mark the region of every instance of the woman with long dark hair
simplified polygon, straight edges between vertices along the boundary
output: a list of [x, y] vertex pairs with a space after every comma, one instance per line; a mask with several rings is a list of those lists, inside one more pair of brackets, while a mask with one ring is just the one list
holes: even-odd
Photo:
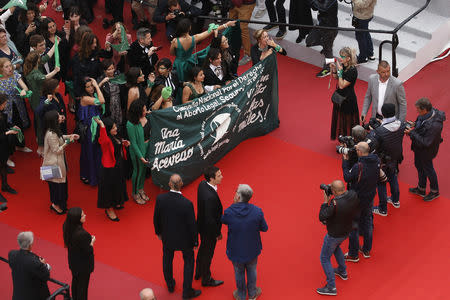
[[205, 78], [203, 70], [199, 67], [196, 66], [191, 69], [190, 74], [190, 81], [186, 83], [185, 88], [184, 86], [183, 93], [182, 102], [183, 104], [191, 101], [199, 97], [200, 97], [206, 93], [203, 83]]
[[101, 164], [101, 152], [100, 147], [95, 138], [96, 133], [91, 130], [93, 127], [91, 126], [93, 117], [99, 117], [103, 115], [103, 106], [105, 102], [103, 95], [95, 79], [86, 77], [84, 80], [84, 91], [81, 98], [79, 111], [78, 112], [79, 121], [84, 125], [86, 134], [82, 138], [81, 142], [80, 165], [80, 180], [84, 183], [95, 187], [98, 183], [98, 174]]
[[216, 32], [214, 37], [211, 41], [210, 47], [213, 48], [219, 49], [222, 57], [222, 63], [225, 64], [227, 69], [232, 75], [237, 77], [237, 71], [238, 67], [239, 57], [238, 55], [232, 53], [230, 49], [229, 41], [227, 37], [221, 33], [220, 32]]
[[85, 230], [83, 226], [86, 220], [86, 215], [80, 207], [74, 207], [69, 209], [66, 219], [63, 225], [63, 238], [65, 247], [68, 249], [68, 262], [72, 275], [72, 300], [88, 300], [88, 290], [90, 275], [94, 269], [94, 255], [93, 248], [96, 238]]
[[129, 88], [128, 92], [127, 109], [128, 110], [132, 102], [136, 100], [141, 100], [146, 106], [150, 100], [148, 98], [154, 84], [155, 78], [154, 72], [149, 74], [148, 79], [151, 83], [149, 84], [145, 84], [145, 77], [141, 69], [137, 67], [131, 67], [126, 74], [127, 86]]
[[[43, 121], [45, 113], [51, 110], [56, 110], [63, 120], [60, 124], [60, 128], [63, 135], [67, 134], [67, 113], [65, 104], [62, 96], [59, 92], [59, 80], [54, 78], [44, 80], [42, 87], [42, 94], [39, 107], [38, 106], [39, 119]], [[40, 127], [43, 128], [43, 123]]]
[[357, 103], [357, 97], [354, 88], [358, 75], [356, 67], [357, 61], [356, 54], [356, 50], [348, 47], [344, 47], [339, 52], [340, 57], [338, 59], [335, 64], [331, 64], [332, 75], [337, 80], [336, 89], [337, 93], [346, 98], [340, 105], [333, 103], [332, 119], [331, 124], [331, 140], [335, 140], [337, 136], [342, 135], [347, 136], [351, 135], [351, 131], [354, 126], [359, 124], [359, 111]]
[[147, 118], [147, 111], [145, 103], [139, 100], [132, 103], [128, 111], [128, 121], [126, 126], [128, 135], [130, 142], [130, 155], [133, 167], [132, 178], [132, 195], [135, 202], [142, 205], [149, 201], [149, 197], [144, 193], [144, 187], [146, 164], [148, 164], [147, 157], [148, 144], [150, 136], [150, 123]]
[[[7, 116], [4, 112], [7, 102], [8, 96], [4, 94], [0, 94], [0, 173], [2, 185], [2, 190], [14, 194], [18, 194], [15, 190], [8, 185], [7, 178], [7, 161], [10, 155], [13, 153], [16, 142], [16, 136], [19, 131], [12, 129], [8, 126], [7, 120]], [[6, 200], [0, 193], [0, 202], [6, 202]]]
[[98, 190], [98, 198], [97, 207], [100, 208], [105, 209], [106, 216], [112, 221], [120, 221], [114, 209], [122, 209], [124, 202], [128, 200], [125, 176], [123, 176], [123, 160], [126, 159], [126, 152], [124, 147], [126, 147], [130, 145], [129, 141], [123, 140], [118, 136], [118, 128], [116, 123], [110, 118], [104, 118], [103, 121], [99, 119], [95, 119], [100, 128], [100, 133], [98, 141], [102, 150], [102, 166], [100, 172]]
[[44, 117], [44, 127], [45, 133], [44, 142], [43, 161], [42, 166], [58, 166], [61, 172], [61, 177], [48, 179], [47, 182], [49, 187], [50, 199], [52, 203], [50, 209], [59, 214], [65, 214], [67, 207], [68, 192], [67, 179], [67, 170], [64, 150], [68, 145], [79, 138], [79, 136], [75, 134], [67, 135], [63, 135], [59, 124], [63, 121], [57, 111], [53, 110], [46, 113]]

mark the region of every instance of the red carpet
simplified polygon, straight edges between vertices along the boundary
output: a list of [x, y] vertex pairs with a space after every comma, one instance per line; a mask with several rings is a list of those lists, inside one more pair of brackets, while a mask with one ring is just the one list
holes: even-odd
[[[263, 234], [263, 251], [258, 264], [258, 284], [264, 292], [259, 299], [302, 299], [321, 298], [314, 290], [326, 283], [319, 259], [320, 248], [326, 229], [318, 220], [318, 211], [323, 197], [318, 185], [341, 177], [340, 159], [334, 153], [334, 143], [329, 142], [330, 104], [327, 79], [314, 79], [317, 68], [285, 57], [279, 57], [280, 85], [280, 113], [281, 127], [270, 135], [245, 141], [218, 163], [224, 175], [224, 181], [218, 190], [225, 208], [231, 204], [238, 183], [249, 183], [255, 192], [252, 202], [262, 208], [269, 226], [269, 231]], [[447, 214], [450, 208], [449, 195], [450, 178], [443, 170], [448, 164], [448, 132], [445, 126], [444, 140], [436, 165], [443, 196], [429, 204], [407, 193], [407, 188], [415, 182], [416, 175], [409, 152], [409, 142], [405, 141], [406, 158], [401, 168], [401, 209], [390, 208], [388, 218], [375, 217], [374, 245], [371, 259], [363, 259], [357, 264], [348, 263], [349, 280], [345, 282], [337, 279], [338, 297], [345, 299], [448, 299], [444, 295], [448, 282], [446, 275], [450, 265], [448, 258], [450, 242], [446, 237], [450, 232]], [[176, 295], [171, 297], [166, 291], [162, 271], [162, 246], [154, 233], [152, 221], [155, 196], [160, 192], [148, 179], [145, 189], [153, 201], [142, 207], [130, 201], [119, 215], [121, 220], [118, 224], [108, 221], [102, 210], [96, 208], [97, 190], [82, 184], [78, 179], [79, 144], [67, 148], [69, 171], [69, 207], [81, 206], [87, 215], [86, 229], [97, 237], [95, 248], [96, 266], [90, 286], [90, 299], [137, 299], [139, 290], [147, 286], [155, 287], [160, 299], [171, 299], [180, 297], [182, 282], [182, 257], [177, 253], [174, 263], [174, 275], [177, 282]], [[20, 230], [32, 230], [38, 238], [35, 250], [53, 266], [52, 277], [71, 283], [60, 229], [65, 218], [49, 212], [48, 186], [37, 178], [40, 162], [36, 154], [16, 153], [13, 158], [16, 163], [16, 174], [9, 176], [10, 184], [20, 192], [15, 196], [8, 195], [9, 209], [0, 214], [0, 229], [2, 233], [0, 256], [6, 257], [9, 250], [16, 247], [15, 236]], [[444, 60], [427, 67], [405, 84], [409, 104], [408, 119], [415, 118], [413, 102], [423, 95], [428, 95], [437, 107], [449, 113], [448, 101], [443, 92], [445, 77], [450, 70], [449, 64]], [[235, 288], [233, 269], [225, 254], [226, 232], [224, 227], [224, 240], [218, 243], [212, 266], [213, 277], [226, 281], [224, 285], [216, 288], [202, 288], [199, 282], [194, 282], [194, 287], [202, 289], [201, 299], [232, 299], [232, 293]], [[10, 299], [12, 289], [8, 265], [0, 263], [0, 299]], [[195, 203], [198, 180], [183, 190], [184, 195]], [[164, 40], [164, 51], [160, 56], [168, 55], [168, 44], [160, 31], [155, 39], [157, 45]], [[366, 84], [358, 81], [357, 93], [361, 103]], [[99, 14], [95, 23], [98, 37], [105, 36], [99, 24], [103, 17]], [[32, 133], [30, 129], [26, 133], [28, 142], [32, 142]]]

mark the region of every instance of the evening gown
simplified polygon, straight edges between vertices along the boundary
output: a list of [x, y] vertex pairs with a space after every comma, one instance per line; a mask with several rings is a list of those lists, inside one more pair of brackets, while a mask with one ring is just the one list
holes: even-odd
[[80, 105], [78, 112], [79, 119], [83, 124], [87, 126], [86, 138], [81, 141], [80, 166], [80, 178], [83, 182], [88, 183], [92, 186], [96, 186], [98, 183], [98, 178], [99, 172], [101, 165], [101, 150], [99, 144], [95, 138], [92, 142], [91, 124], [93, 116], [101, 116], [101, 107], [93, 105], [82, 106]]
[[102, 166], [100, 170], [100, 177], [98, 189], [98, 200], [97, 207], [106, 209], [119, 206], [124, 204], [124, 202], [128, 200], [126, 185], [126, 181], [123, 170], [123, 165], [124, 155], [123, 148], [122, 144], [117, 142], [118, 141], [113, 141], [114, 150], [114, 154], [116, 163], [114, 167], [110, 168], [106, 168]]
[[188, 61], [191, 57], [193, 53], [193, 51], [195, 47], [195, 40], [193, 35], [191, 45], [187, 50], [184, 50], [184, 49], [178, 38], [177, 39], [176, 58], [173, 64], [174, 69], [176, 70], [178, 77], [181, 83], [182, 82], [187, 81], [187, 76], [192, 66]]
[[343, 72], [343, 79], [351, 83], [350, 85], [343, 89], [337, 89], [339, 94], [346, 97], [346, 99], [341, 105], [333, 104], [332, 118], [331, 127], [331, 140], [335, 140], [339, 135], [350, 136], [351, 134], [351, 130], [354, 126], [359, 124], [359, 112], [357, 103], [357, 99], [354, 88], [358, 75], [356, 67], [352, 66], [351, 67], [345, 68]]

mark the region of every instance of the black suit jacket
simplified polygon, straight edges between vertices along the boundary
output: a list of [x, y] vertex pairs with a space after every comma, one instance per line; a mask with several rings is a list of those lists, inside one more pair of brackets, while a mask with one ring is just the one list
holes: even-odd
[[88, 274], [94, 271], [94, 255], [93, 248], [91, 245], [92, 236], [86, 231], [81, 227], [76, 229], [71, 239], [71, 242], [68, 248], [68, 261], [69, 267], [73, 274]]
[[219, 197], [217, 193], [206, 181], [202, 181], [198, 186], [197, 207], [198, 212], [197, 215], [197, 220], [198, 228], [199, 232], [202, 236], [205, 235], [213, 237], [218, 237], [221, 233], [221, 228], [222, 226], [221, 219], [223, 212], [223, 208]]
[[[155, 70], [155, 66], [158, 60], [158, 56], [155, 52], [150, 56], [150, 60], [144, 48], [143, 49], [137, 40], [131, 44], [127, 54], [127, 60], [130, 67], [139, 67], [147, 79], [148, 74], [149, 74]], [[150, 44], [146, 49], [152, 48], [153, 43]]]
[[42, 263], [37, 255], [27, 250], [13, 250], [8, 253], [9, 264], [12, 271], [13, 291], [13, 295], [12, 300], [46, 300], [50, 295], [47, 283], [47, 281], [51, 275], [46, 265]]
[[204, 73], [205, 77], [204, 80], [204, 84], [205, 86], [218, 85], [222, 86], [226, 85], [227, 80], [228, 81], [233, 80], [233, 76], [227, 66], [227, 65], [222, 63], [221, 65], [222, 67], [223, 77], [221, 81], [214, 72], [209, 65], [209, 64], [203, 68]]
[[154, 213], [154, 223], [155, 233], [162, 236], [163, 246], [173, 250], [186, 250], [198, 246], [198, 235], [193, 204], [181, 194], [174, 192], [169, 192], [167, 193], [158, 195], [157, 198]]
[[[182, 83], [180, 83], [176, 72], [171, 72], [171, 78], [173, 83], [175, 87], [176, 88], [172, 90], [172, 97], [174, 97], [175, 98], [179, 89], [184, 87], [183, 86]], [[155, 86], [160, 85], [166, 86], [165, 81], [166, 83], [166, 77], [160, 75], [155, 78]]]

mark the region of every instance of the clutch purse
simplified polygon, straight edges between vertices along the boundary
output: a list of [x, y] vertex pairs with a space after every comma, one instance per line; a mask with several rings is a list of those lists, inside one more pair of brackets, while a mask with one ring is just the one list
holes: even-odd
[[56, 165], [51, 165], [53, 166], [41, 166], [40, 169], [40, 176], [41, 180], [61, 179], [62, 177], [62, 173], [60, 167]]
[[341, 95], [337, 92], [337, 89], [333, 94], [331, 98], [332, 102], [333, 103], [340, 106], [346, 99], [346, 97]]

